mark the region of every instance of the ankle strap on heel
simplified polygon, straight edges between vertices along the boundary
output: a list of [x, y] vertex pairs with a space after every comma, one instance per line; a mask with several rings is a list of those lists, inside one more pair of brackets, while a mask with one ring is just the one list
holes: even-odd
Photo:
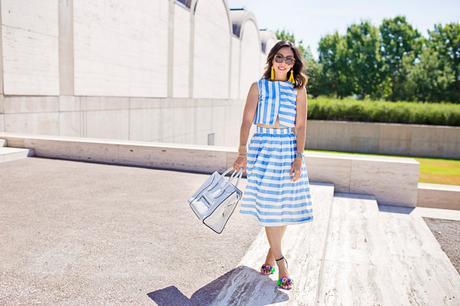
[[275, 261], [279, 261], [284, 259], [285, 263], [286, 261], [286, 265], [288, 268], [288, 263], [284, 256], [280, 257], [282, 258], [276, 259], [275, 260]]

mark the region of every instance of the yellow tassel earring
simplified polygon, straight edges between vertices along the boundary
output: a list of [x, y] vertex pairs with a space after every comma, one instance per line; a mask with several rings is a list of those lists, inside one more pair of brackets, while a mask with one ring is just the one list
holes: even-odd
[[275, 76], [275, 71], [273, 65], [271, 68], [271, 73], [270, 80], [274, 80]]
[[289, 79], [288, 81], [294, 84], [295, 86], [295, 82], [293, 70], [292, 68]]

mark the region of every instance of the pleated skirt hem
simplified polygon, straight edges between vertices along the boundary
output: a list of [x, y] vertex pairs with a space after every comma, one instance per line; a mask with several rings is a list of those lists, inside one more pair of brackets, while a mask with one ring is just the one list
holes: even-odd
[[270, 220], [268, 221], [264, 221], [264, 219], [262, 219], [256, 214], [250, 211], [246, 211], [239, 209], [239, 213], [245, 216], [250, 216], [254, 218], [260, 226], [267, 227], [271, 227], [288, 225], [303, 224], [308, 222], [312, 222], [314, 220], [314, 216], [312, 215], [308, 217], [306, 217], [296, 221], [283, 221], [283, 220], [275, 222]]

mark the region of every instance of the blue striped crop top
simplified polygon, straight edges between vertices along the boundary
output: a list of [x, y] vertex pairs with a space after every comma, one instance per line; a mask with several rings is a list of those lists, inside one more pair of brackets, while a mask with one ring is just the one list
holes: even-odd
[[291, 82], [285, 81], [273, 81], [263, 78], [262, 78], [257, 81], [259, 92], [259, 98], [257, 107], [253, 122], [255, 124], [264, 124], [271, 125], [275, 124], [277, 115], [279, 115], [279, 124], [288, 127], [295, 127], [297, 90]]

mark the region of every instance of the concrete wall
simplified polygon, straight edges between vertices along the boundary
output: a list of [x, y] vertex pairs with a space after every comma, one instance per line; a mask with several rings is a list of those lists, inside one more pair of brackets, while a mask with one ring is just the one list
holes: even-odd
[[79, 0], [73, 2], [74, 28], [75, 95], [98, 96], [132, 96], [163, 97], [167, 96], [168, 20], [168, 2], [160, 0], [118, 1], [101, 1]]
[[261, 66], [261, 74], [262, 72], [262, 75], [266, 68], [267, 64], [266, 64], [268, 56], [269, 53], [277, 41], [276, 35], [275, 33], [271, 31], [267, 31], [266, 29], [261, 29], [259, 32], [262, 44], [261, 43], [262, 51], [260, 62]]
[[197, 4], [195, 15], [194, 44], [194, 50], [193, 65], [194, 69], [193, 80], [193, 97], [198, 98], [229, 98], [229, 86], [231, 50], [231, 22], [225, 2], [212, 0], [200, 0]]
[[5, 122], [4, 115], [4, 111], [3, 96], [0, 96], [0, 132], [3, 131], [5, 131], [5, 127], [4, 120]]
[[5, 131], [10, 132], [31, 134], [103, 138], [125, 140], [154, 141], [176, 143], [208, 145], [208, 137], [215, 139], [212, 144], [216, 145], [237, 147], [241, 120], [242, 101], [229, 99], [217, 99], [162, 98], [118, 97], [48, 96], [40, 97], [8, 96], [0, 99], [0, 105], [5, 111]]
[[189, 64], [190, 61], [191, 43], [192, 16], [187, 8], [179, 5], [174, 7], [174, 44], [173, 49], [174, 54], [173, 75], [173, 97], [189, 97], [190, 95], [189, 89], [190, 83], [190, 76], [191, 68]]
[[410, 156], [416, 156], [456, 158], [460, 158], [460, 127], [402, 124], [386, 123], [351, 122], [345, 121], [307, 120], [307, 133], [306, 148], [315, 149], [355, 152], [362, 152], [388, 154]]
[[1, 0], [2, 31], [3, 65], [3, 80], [4, 94], [9, 95], [59, 95], [59, 54], [58, 0]]
[[240, 40], [236, 37], [232, 37], [232, 58], [231, 65], [232, 63], [231, 70], [231, 79], [230, 83], [231, 89], [230, 97], [233, 99], [238, 99], [240, 95], [239, 96], [240, 84], [240, 50], [241, 44]]
[[273, 37], [268, 39], [267, 38], [266, 45], [266, 55], [268, 56], [269, 51], [272, 49], [275, 44], [276, 44], [277, 40], [276, 41]]
[[260, 57], [260, 72], [262, 75], [265, 69], [266, 63], [265, 64], [268, 55], [263, 53], [262, 53]]
[[261, 76], [261, 69], [260, 58], [261, 50], [259, 33], [256, 25], [251, 19], [245, 22], [241, 32], [241, 47], [240, 45], [241, 54], [240, 63], [241, 61], [240, 72], [240, 89], [239, 96], [242, 100], [246, 98], [251, 84]]
[[[178, 142], [202, 144], [236, 144], [244, 103], [249, 85], [262, 76], [260, 63], [264, 57], [255, 16], [246, 10], [240, 10], [241, 19], [233, 20], [226, 0], [194, 0], [185, 4], [170, 0], [143, 0], [135, 1], [111, 0], [104, 1], [74, 0], [0, 0], [0, 69], [0, 131], [56, 135]], [[233, 30], [236, 23], [241, 29], [237, 35]]]

